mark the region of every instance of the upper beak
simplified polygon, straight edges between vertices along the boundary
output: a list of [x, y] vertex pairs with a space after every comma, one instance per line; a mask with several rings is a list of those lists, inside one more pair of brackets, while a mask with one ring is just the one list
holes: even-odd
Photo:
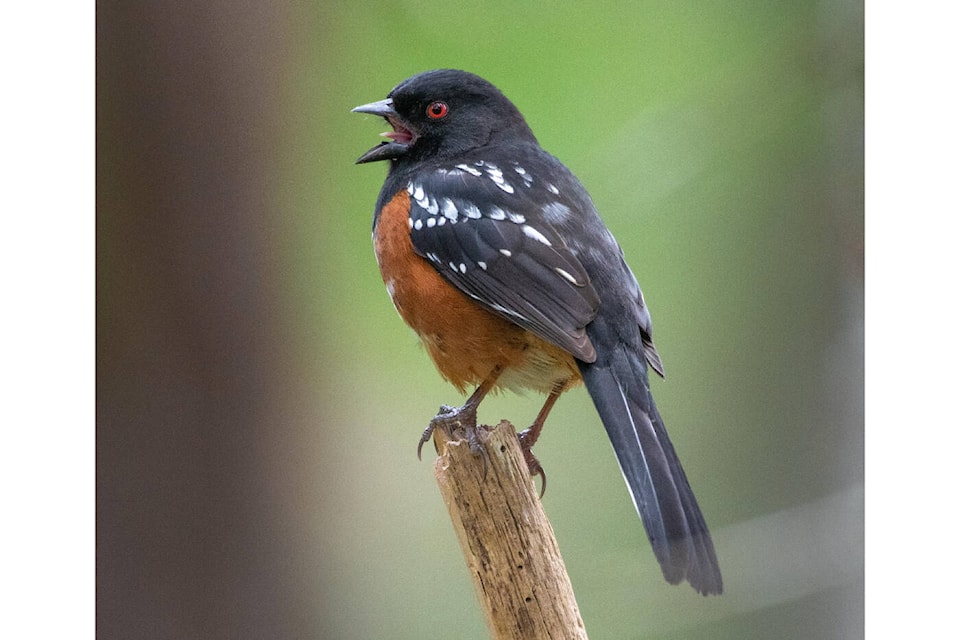
[[[369, 150], [356, 160], [356, 164], [396, 158], [406, 153], [408, 146], [391, 138], [390, 142], [384, 141]], [[365, 113], [383, 117], [393, 124], [399, 117], [393, 107], [392, 99], [389, 98], [355, 107], [351, 112]]]
[[393, 107], [392, 99], [389, 98], [356, 107], [350, 111], [360, 113], [367, 113], [384, 117], [395, 116], [397, 115]]

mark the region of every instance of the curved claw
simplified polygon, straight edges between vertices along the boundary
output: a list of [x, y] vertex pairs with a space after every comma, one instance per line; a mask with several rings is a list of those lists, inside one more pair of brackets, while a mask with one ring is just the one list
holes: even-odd
[[546, 474], [538, 460], [531, 450], [533, 445], [529, 440], [530, 436], [529, 429], [519, 433], [518, 437], [523, 455], [531, 475], [535, 476], [539, 475], [542, 481], [540, 495], [541, 499], [545, 493], [546, 485]]
[[532, 476], [539, 476], [541, 480], [541, 488], [539, 496], [542, 499], [545, 493], [547, 481], [545, 472], [538, 460], [532, 453], [531, 449], [524, 448], [523, 451], [525, 460], [527, 463], [529, 471]]
[[417, 454], [418, 460], [422, 460], [422, 447], [431, 437], [435, 428], [435, 427], [432, 421], [431, 423], [424, 431], [419, 441], [417, 448]]
[[541, 479], [541, 490], [539, 496], [541, 500], [545, 493], [546, 486], [547, 482], [545, 473], [541, 466], [538, 474]]

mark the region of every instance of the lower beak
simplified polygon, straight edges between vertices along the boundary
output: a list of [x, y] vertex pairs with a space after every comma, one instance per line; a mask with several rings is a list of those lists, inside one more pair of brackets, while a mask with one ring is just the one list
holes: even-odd
[[[407, 145], [394, 141], [387, 142], [385, 141], [369, 150], [356, 160], [356, 164], [397, 158], [407, 152]], [[350, 111], [369, 114], [387, 118], [398, 118], [397, 114], [393, 107], [392, 99], [388, 98], [379, 101], [355, 107]]]

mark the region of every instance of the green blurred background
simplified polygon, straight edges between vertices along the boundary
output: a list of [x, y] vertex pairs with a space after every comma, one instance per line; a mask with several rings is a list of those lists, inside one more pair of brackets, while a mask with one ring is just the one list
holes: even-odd
[[[97, 2], [97, 325], [98, 637], [111, 638], [481, 638], [487, 634], [429, 462], [415, 459], [416, 439], [439, 404], [462, 400], [438, 375], [388, 300], [371, 251], [371, 214], [386, 167], [352, 162], [377, 141], [384, 124], [349, 108], [381, 98], [400, 80], [427, 68], [460, 67], [493, 81], [521, 108], [541, 143], [581, 177], [646, 292], [668, 378], [652, 382], [655, 396], [715, 538], [726, 594], [709, 600], [663, 581], [588, 395], [581, 389], [561, 398], [536, 449], [551, 481], [543, 503], [557, 533], [589, 635], [595, 638], [849, 638], [863, 635], [863, 8], [860, 2], [601, 2], [582, 4], [387, 2], [212, 2], [194, 5], [174, 2]], [[541, 405], [538, 397], [498, 396], [483, 404], [480, 419], [528, 424]]]

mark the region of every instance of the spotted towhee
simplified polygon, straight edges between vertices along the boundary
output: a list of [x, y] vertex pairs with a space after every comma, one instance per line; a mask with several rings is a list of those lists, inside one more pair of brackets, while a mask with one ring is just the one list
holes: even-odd
[[469, 385], [477, 388], [461, 409], [444, 408], [424, 435], [421, 446], [436, 425], [464, 424], [475, 439], [476, 407], [493, 388], [532, 389], [548, 395], [544, 407], [520, 439], [532, 472], [542, 471], [530, 451], [558, 395], [584, 381], [612, 443], [624, 477], [667, 581], [676, 584], [685, 579], [701, 594], [720, 594], [722, 581], [711, 537], [653, 400], [648, 383], [647, 366], [663, 376], [662, 363], [653, 342], [651, 318], [639, 286], [616, 240], [601, 220], [587, 191], [565, 166], [541, 148], [519, 110], [492, 84], [475, 75], [455, 70], [435, 70], [416, 75], [395, 87], [386, 99], [353, 109], [385, 118], [392, 128], [384, 141], [361, 156], [357, 163], [387, 160], [390, 166], [374, 211], [373, 240], [382, 278], [398, 312], [419, 336], [442, 376], [463, 392]]

